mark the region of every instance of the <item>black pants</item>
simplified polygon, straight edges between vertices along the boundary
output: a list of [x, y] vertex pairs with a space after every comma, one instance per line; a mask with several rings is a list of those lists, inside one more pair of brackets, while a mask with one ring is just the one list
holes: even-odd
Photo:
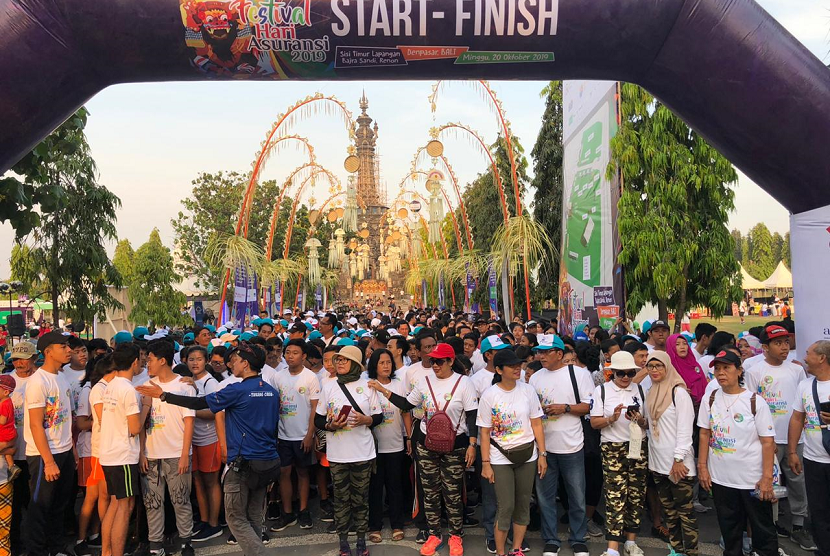
[[65, 507], [69, 503], [73, 486], [75, 463], [72, 450], [52, 456], [60, 472], [58, 479], [54, 481], [47, 481], [44, 472], [44, 465], [41, 456], [31, 456], [27, 458], [31, 476], [30, 481], [31, 498], [28, 508], [25, 529], [27, 536], [27, 544], [28, 554], [32, 556], [45, 556], [62, 552], [64, 548], [63, 528]]
[[815, 553], [819, 556], [830, 556], [830, 464], [818, 463], [805, 458], [803, 462], [807, 491], [808, 506], [812, 525], [812, 533], [818, 549]]
[[386, 492], [389, 503], [389, 517], [391, 529], [403, 529], [404, 521], [403, 504], [404, 500], [400, 478], [400, 470], [403, 463], [405, 452], [395, 453], [377, 453], [376, 472], [371, 476], [369, 495], [369, 531], [380, 531], [382, 526], [384, 503], [384, 488]]
[[17, 554], [23, 552], [25, 548], [24, 542], [21, 538], [23, 512], [28, 507], [30, 496], [29, 482], [30, 478], [28, 462], [25, 460], [15, 460], [15, 464], [21, 469], [21, 472], [15, 480], [13, 487], [12, 517], [11, 524], [10, 539], [12, 554]]
[[778, 545], [777, 534], [773, 520], [772, 506], [771, 502], [762, 501], [752, 496], [752, 490], [744, 490], [727, 487], [712, 483], [712, 490], [719, 526], [725, 545], [724, 556], [742, 556], [742, 544], [743, 532], [747, 522], [751, 525], [753, 551], [760, 556], [778, 556]]

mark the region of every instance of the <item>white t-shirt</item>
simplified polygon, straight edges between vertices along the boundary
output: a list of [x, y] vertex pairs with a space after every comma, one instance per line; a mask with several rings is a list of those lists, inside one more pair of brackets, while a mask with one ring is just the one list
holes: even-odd
[[261, 371], [261, 376], [264, 381], [270, 385], [276, 390], [278, 391], [279, 389], [277, 377], [278, 373], [277, 369], [274, 368], [268, 365], [264, 365]]
[[[208, 446], [217, 442], [218, 438], [215, 425], [215, 420], [211, 419], [203, 419], [196, 417], [194, 421], [194, 427], [192, 441], [192, 446]], [[207, 372], [206, 372], [201, 379], [194, 380], [197, 390], [197, 397], [203, 397], [219, 390], [219, 382]]]
[[[242, 379], [237, 377], [232, 374], [221, 381], [218, 386], [218, 390], [221, 390], [228, 386], [228, 385], [236, 383], [241, 382]], [[271, 384], [275, 389], [277, 389]], [[262, 378], [265, 380], [265, 377]]]
[[[90, 395], [91, 387], [88, 382], [82, 388], [80, 393], [78, 405], [76, 411], [76, 416], [91, 417], [91, 413], [92, 409], [90, 403]], [[91, 430], [79, 431], [76, 442], [76, 448], [79, 458], [87, 457], [91, 457]]]
[[[348, 426], [333, 432], [327, 430], [327, 449], [326, 454], [329, 461], [337, 463], [351, 463], [367, 461], [376, 458], [373, 434], [368, 426], [360, 426], [354, 429]], [[342, 391], [337, 381], [329, 381], [320, 392], [319, 402], [316, 408], [316, 414], [325, 415], [328, 421], [334, 420], [339, 414], [343, 405], [353, 405]], [[365, 415], [372, 415], [381, 414], [381, 408], [379, 402], [379, 397], [375, 391], [369, 388], [366, 380], [359, 379], [345, 385], [346, 387]]]
[[477, 397], [480, 399], [484, 392], [490, 388], [493, 384], [492, 382], [495, 375], [496, 374], [485, 367], [479, 370], [476, 374], [470, 377], [476, 391]]
[[302, 441], [309, 431], [309, 420], [311, 416], [311, 402], [320, 399], [320, 385], [314, 372], [304, 367], [298, 375], [293, 375], [286, 369], [277, 373], [277, 384], [276, 388], [280, 396], [280, 417], [278, 427], [278, 439], [288, 441]]
[[104, 394], [109, 383], [103, 379], [95, 384], [91, 389], [89, 396], [89, 403], [90, 411], [93, 422], [91, 433], [91, 456], [96, 457], [100, 459], [100, 445], [101, 423], [95, 410], [96, 405], [102, 405], [102, 417], [103, 415], [103, 402]]
[[694, 459], [693, 440], [693, 426], [696, 417], [692, 400], [687, 390], [682, 387], [675, 387], [674, 392], [674, 402], [669, 405], [658, 420], [655, 433], [655, 425], [652, 423], [648, 430], [649, 447], [648, 451], [649, 467], [651, 471], [666, 475], [670, 473], [675, 458], [682, 458], [690, 476], [696, 476], [696, 467]]
[[140, 398], [131, 382], [125, 378], [116, 376], [106, 386], [102, 397], [103, 407], [100, 434], [99, 461], [102, 466], [113, 466], [137, 464], [139, 460], [140, 450], [140, 440], [139, 435], [132, 436], [129, 432], [127, 416], [139, 414], [141, 409]]
[[25, 398], [24, 431], [27, 456], [36, 456], [40, 455], [35, 444], [30, 428], [30, 419], [29, 410], [33, 408], [44, 408], [43, 426], [45, 431], [51, 453], [56, 454], [67, 452], [72, 449], [72, 414], [71, 389], [65, 377], [60, 373], [54, 374], [40, 368], [30, 378], [26, 387]]
[[[630, 438], [629, 421], [626, 416], [626, 406], [640, 404], [640, 414], [647, 418], [647, 410], [645, 402], [637, 384], [632, 383], [625, 389], [620, 388], [613, 380], [602, 385], [596, 387], [593, 394], [590, 413], [590, 417], [611, 417], [614, 413], [616, 407], [621, 404], [624, 406], [620, 414], [620, 418], [611, 425], [601, 429], [601, 442], [628, 442]], [[605, 391], [605, 400], [603, 404], [602, 393], [603, 386]]]
[[14, 406], [15, 425], [17, 430], [17, 437], [15, 445], [15, 453], [14, 457], [16, 461], [26, 461], [26, 442], [24, 434], [25, 406], [25, 393], [26, 387], [32, 375], [25, 377], [19, 377], [16, 370], [11, 373], [12, 378], [14, 378], [16, 383], [15, 389], [10, 396]]
[[[745, 379], [746, 389], [760, 395], [768, 404], [773, 420], [775, 431], [775, 439], [777, 444], [786, 444], [788, 437], [788, 428], [793, 405], [797, 400], [799, 383], [806, 379], [806, 375], [802, 367], [786, 361], [778, 366], [774, 366], [765, 361], [762, 361], [753, 366], [751, 370], [746, 372]], [[800, 444], [804, 439], [799, 439]]]
[[[745, 372], [749, 370], [749, 369], [753, 367], [757, 364], [765, 361], [765, 355], [762, 353], [760, 353], [748, 358], [743, 362], [742, 366]], [[708, 356], [712, 358], [714, 356]]]
[[[403, 369], [400, 373], [396, 372], [404, 384], [407, 397], [420, 381], [426, 376], [435, 377], [432, 367], [424, 367], [419, 361]], [[417, 406], [411, 412], [414, 419], [423, 419], [424, 415], [423, 408]]]
[[140, 386], [148, 382], [150, 378], [147, 368], [143, 368], [139, 374], [135, 375], [132, 379], [132, 383], [134, 387]]
[[[591, 375], [586, 369], [579, 367], [574, 367], [574, 372], [580, 396], [580, 400], [576, 400], [568, 367], [564, 366], [554, 371], [543, 368], [530, 377], [529, 384], [535, 391], [542, 406], [553, 404], [566, 404], [575, 405], [581, 403], [586, 403], [590, 405], [593, 392], [595, 387]], [[549, 453], [565, 454], [576, 453], [584, 447], [584, 436], [582, 428], [581, 417], [568, 413], [558, 415], [542, 415], [542, 422], [544, 427], [546, 448]]]
[[[452, 423], [456, 426], [457, 434], [468, 434], [465, 412], [477, 409], [477, 394], [471, 379], [466, 376], [453, 373], [450, 377], [441, 380], [432, 372], [430, 376], [426, 376], [419, 381], [406, 398], [413, 405], [421, 408], [426, 414], [419, 427], [425, 436], [427, 428], [427, 422], [438, 410], [442, 410], [448, 401], [446, 413]], [[436, 408], [430, 389], [430, 385], [440, 407]], [[452, 395], [450, 394], [458, 381], [458, 386]]]
[[84, 379], [87, 371], [83, 368], [79, 370], [75, 370], [71, 368], [70, 364], [63, 365], [62, 371], [68, 382], [73, 383], [73, 382], [79, 385]]
[[335, 380], [337, 375], [331, 376], [328, 370], [324, 367], [319, 371], [316, 374], [321, 390], [323, 385], [330, 381]]
[[774, 437], [773, 421], [768, 407], [760, 396], [756, 396], [756, 413], [753, 418], [751, 407], [752, 392], [744, 390], [739, 394], [725, 395], [722, 390], [717, 392], [710, 412], [709, 398], [704, 399], [700, 405], [697, 424], [700, 428], [710, 430], [708, 468], [712, 481], [723, 486], [745, 490], [753, 490], [762, 476], [762, 446], [760, 437]]
[[[812, 387], [815, 377], [801, 382], [798, 387], [798, 395], [792, 407], [793, 410], [806, 414], [806, 422], [804, 428], [804, 458], [821, 464], [830, 464], [830, 456], [822, 444], [821, 422], [813, 400]], [[817, 391], [820, 403], [830, 402], [830, 381], [817, 381]]]
[[[160, 459], [181, 458], [184, 440], [185, 423], [184, 418], [195, 418], [195, 411], [175, 405], [169, 404], [158, 399], [153, 399], [150, 411], [150, 422], [147, 432], [145, 447], [147, 459]], [[162, 382], [158, 379], [154, 379], [164, 392], [188, 396], [194, 396], [194, 389], [189, 385], [182, 382], [180, 376], [174, 375], [173, 379], [168, 382]]]
[[[714, 368], [710, 367], [709, 365], [714, 358], [714, 355], [703, 355], [698, 359], [698, 363], [700, 367], [706, 375], [709, 382], [714, 381]], [[744, 362], [744, 368], [746, 371], [747, 367], [745, 366], [746, 362]], [[749, 359], [746, 360], [749, 361]]]
[[[394, 405], [382, 395], [377, 395], [378, 401], [384, 417], [382, 423], [377, 426], [373, 429], [373, 433], [378, 442], [378, 453], [397, 453], [404, 450], [404, 440], [405, 432], [401, 410]], [[384, 385], [385, 388], [401, 396], [404, 395], [404, 383], [395, 377], [389, 384]]]
[[486, 367], [486, 363], [479, 349], [476, 349], [473, 354], [470, 358], [472, 363], [472, 374], [475, 374], [482, 369]]
[[[530, 420], [542, 417], [543, 413], [538, 396], [533, 387], [523, 382], [517, 382], [515, 387], [509, 392], [504, 390], [497, 384], [487, 389], [478, 402], [477, 426], [490, 428], [490, 441], [494, 440], [505, 450], [517, 447], [535, 440]], [[498, 449], [491, 445], [489, 455], [492, 465], [510, 465], [511, 463]], [[539, 455], [534, 442], [533, 454], [529, 461], [535, 461]]]

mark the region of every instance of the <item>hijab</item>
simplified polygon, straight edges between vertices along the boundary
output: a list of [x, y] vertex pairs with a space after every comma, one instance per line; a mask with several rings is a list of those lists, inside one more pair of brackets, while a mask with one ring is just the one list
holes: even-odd
[[337, 373], [337, 379], [338, 383], [343, 384], [347, 384], [356, 380], [360, 379], [363, 370], [360, 364], [350, 360], [350, 369], [348, 373], [342, 375]]
[[[680, 376], [685, 381], [695, 406], [699, 405], [701, 399], [705, 392], [706, 386], [708, 381], [699, 364], [693, 354], [691, 345], [686, 356], [681, 358], [678, 354], [676, 347], [677, 340], [681, 338], [688, 343], [688, 340], [680, 334], [674, 334], [668, 337], [666, 345], [666, 350], [675, 369]], [[655, 352], [652, 352], [648, 358], [652, 358]]]
[[659, 437], [659, 432], [658, 423], [660, 418], [666, 410], [673, 402], [673, 394], [675, 387], [681, 387], [688, 390], [686, 383], [674, 366], [668, 353], [660, 351], [654, 351], [648, 355], [647, 365], [651, 360], [658, 360], [666, 367], [666, 376], [661, 382], [654, 382], [648, 393], [646, 404], [653, 433], [655, 437]]
[[764, 352], [763, 351], [759, 338], [751, 334], [744, 334], [740, 339], [746, 340], [748, 344], [752, 351], [753, 355], [757, 355]]

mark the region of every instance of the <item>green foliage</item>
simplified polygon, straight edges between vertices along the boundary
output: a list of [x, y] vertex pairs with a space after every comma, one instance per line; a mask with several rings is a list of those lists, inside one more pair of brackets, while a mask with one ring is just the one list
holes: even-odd
[[169, 325], [184, 325], [192, 322], [189, 316], [181, 312], [186, 303], [186, 296], [174, 288], [174, 284], [180, 282], [181, 278], [176, 274], [170, 249], [162, 245], [158, 229], [154, 229], [151, 233], [148, 241], [137, 249], [133, 260], [132, 277], [128, 287], [128, 296], [132, 305], [129, 320], [142, 325], [151, 323], [156, 326]]
[[563, 185], [562, 181], [563, 149], [562, 136], [563, 128], [562, 81], [552, 81], [542, 92], [542, 96], [546, 98], [546, 104], [539, 133], [531, 154], [534, 165], [534, 177], [532, 183], [534, 190], [533, 214], [549, 238], [551, 248], [545, 252], [538, 270], [539, 282], [534, 291], [536, 303], [545, 300], [554, 300], [558, 298], [559, 262], [559, 248], [561, 244], [562, 207]]
[[741, 232], [735, 229], [731, 233], [736, 243], [736, 256], [750, 275], [759, 280], [764, 281], [770, 276], [779, 262], [783, 261], [787, 267], [791, 269], [790, 262], [789, 231], [783, 236], [777, 232], [771, 234], [765, 224], [759, 222], [747, 234], [742, 236]]
[[[14, 166], [13, 171], [25, 179], [22, 184], [14, 178], [5, 178], [0, 189], [2, 211], [11, 210], [19, 213], [11, 217], [0, 215], [0, 219], [10, 220], [20, 242], [25, 235], [28, 247], [19, 249], [13, 267], [27, 289], [37, 295], [49, 288], [53, 305], [53, 319], [57, 322], [63, 304], [66, 315], [76, 321], [91, 322], [94, 317], [103, 315], [106, 309], [121, 306], [108, 292], [108, 285], [121, 286], [121, 278], [109, 259], [104, 246], [105, 241], [116, 239], [116, 211], [120, 206], [120, 200], [105, 187], [97, 183], [97, 171], [83, 130], [87, 119], [87, 110], [81, 109]], [[18, 191], [24, 191], [25, 195], [11, 198], [5, 194], [10, 179], [16, 181]], [[41, 215], [31, 213], [36, 206]]]
[[20, 281], [23, 285], [22, 293], [32, 297], [38, 297], [47, 299], [51, 299], [51, 286], [44, 280], [35, 264], [35, 260], [32, 256], [31, 249], [28, 245], [15, 243], [12, 248], [10, 260], [10, 267], [11, 273], [10, 280], [15, 280]]
[[118, 242], [115, 249], [113, 259], [113, 265], [119, 273], [122, 278], [123, 283], [128, 284], [131, 282], [132, 278], [135, 253], [128, 239], [123, 239]]
[[791, 259], [790, 242], [790, 232], [787, 232], [784, 237], [784, 243], [782, 249], [782, 257], [788, 269], [792, 269]]
[[728, 161], [661, 103], [636, 85], [623, 84], [621, 109], [623, 121], [618, 134], [612, 141], [612, 162], [607, 169], [610, 177], [620, 168], [625, 186], [619, 204], [619, 229], [623, 244], [619, 259], [625, 269], [628, 311], [635, 315], [648, 301], [657, 304], [660, 317], [665, 318], [670, 308], [681, 315], [691, 307], [702, 306], [711, 309], [714, 314], [723, 314], [732, 301], [741, 299], [740, 278], [733, 239], [726, 226], [729, 213], [734, 207], [734, 193], [731, 187], [737, 180], [737, 175]]

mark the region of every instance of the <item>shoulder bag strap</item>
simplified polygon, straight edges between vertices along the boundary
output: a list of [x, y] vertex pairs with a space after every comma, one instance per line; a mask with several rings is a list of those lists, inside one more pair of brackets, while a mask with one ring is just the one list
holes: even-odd
[[640, 383], [637, 383], [638, 389], [641, 395], [641, 398], [643, 406], [645, 405], [645, 396], [644, 392]]
[[753, 417], [756, 415], [756, 394], [754, 393], [753, 392], [750, 403], [751, 405], [751, 410]]
[[715, 389], [717, 390], [713, 390], [710, 395], [708, 404], [711, 411], [711, 409], [715, 400], [716, 392], [719, 390]]
[[429, 377], [425, 377], [426, 381], [436, 409], [437, 411], [438, 407], [437, 398], [436, 398], [430, 382]]
[[[443, 411], [446, 412], [447, 409], [455, 392], [457, 388], [460, 383], [462, 377], [460, 375], [452, 390], [451, 391], [449, 400], [446, 400]], [[464, 413], [462, 407], [462, 414]], [[434, 395], [433, 393], [433, 397], [434, 399]], [[437, 403], [436, 406], [437, 408]]]
[[569, 365], [568, 366], [570, 378], [574, 393], [575, 397], [575, 404], [581, 403], [580, 396], [576, 379], [573, 364]]
[[354, 410], [363, 415], [365, 414], [360, 407], [351, 394], [348, 390], [345, 384], [338, 382], [339, 387], [347, 398], [351, 403]]

